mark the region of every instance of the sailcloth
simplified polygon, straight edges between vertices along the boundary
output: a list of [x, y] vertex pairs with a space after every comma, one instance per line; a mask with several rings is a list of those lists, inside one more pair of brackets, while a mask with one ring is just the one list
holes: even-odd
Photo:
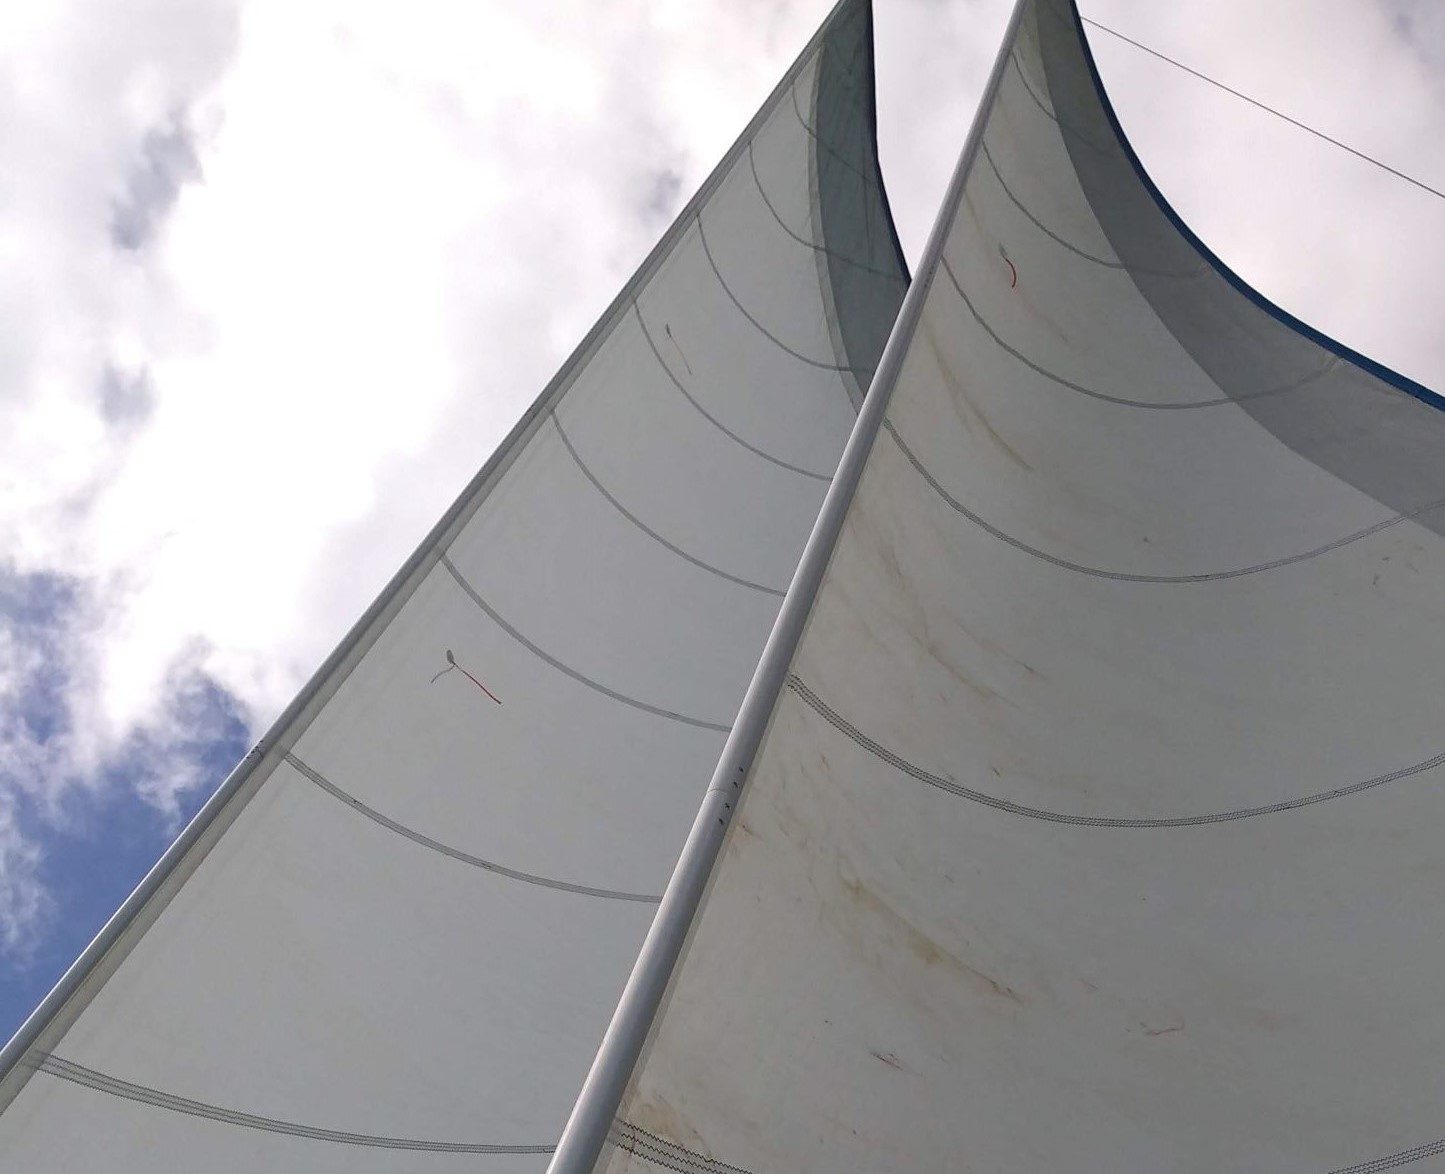
[[556, 379], [346, 641], [5, 1052], [0, 1094], [0, 1166], [13, 1171], [539, 1171], [545, 1166], [642, 939], [812, 524], [908, 282], [881, 186], [875, 147], [871, 14], [866, 0], [845, 0]]
[[1381, 1171], [1444, 1155], [1445, 957], [1445, 419], [1440, 398], [1310, 330], [1251, 291], [1180, 223], [1138, 165], [1100, 86], [1074, 6], [1061, 0], [1026, 0], [1016, 12], [935, 251], [922, 264], [881, 368], [901, 356], [897, 379], [872, 388], [887, 404], [708, 887], [612, 1133], [606, 1170], [716, 1172]]

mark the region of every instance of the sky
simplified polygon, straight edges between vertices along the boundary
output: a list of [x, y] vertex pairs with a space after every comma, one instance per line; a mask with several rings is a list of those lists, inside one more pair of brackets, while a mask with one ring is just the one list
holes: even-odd
[[[39, 0], [0, 6], [0, 649], [0, 1036], [11, 1032], [378, 591], [534, 397], [737, 134], [827, 11], [829, 0], [467, 0]], [[1445, 203], [1107, 36], [1090, 30], [1103, 79], [1143, 163], [1187, 223], [1249, 282], [1304, 320], [1426, 385], [1445, 391]], [[1084, 13], [1445, 190], [1445, 6], [1425, 0], [1084, 0]], [[1009, 0], [876, 0], [880, 146], [886, 183], [906, 253], [918, 257], [1002, 34]]]

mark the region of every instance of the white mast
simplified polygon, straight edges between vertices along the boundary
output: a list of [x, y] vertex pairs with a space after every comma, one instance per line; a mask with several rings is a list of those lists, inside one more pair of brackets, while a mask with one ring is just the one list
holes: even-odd
[[[620, 1003], [549, 1168], [549, 1174], [586, 1174], [594, 1168], [613, 1127], [618, 1110], [696, 916], [709, 880], [737, 809], [746, 777], [763, 740], [809, 614], [876, 437], [931, 283], [933, 271], [961, 197], [983, 124], [981, 115], [970, 131], [923, 254], [920, 277], [908, 290], [862, 408], [708, 789]], [[1008, 57], [1001, 49], [985, 88], [984, 109], [996, 88]], [[1005, 47], [1010, 42], [1024, 7], [1019, 3], [1005, 32]]]

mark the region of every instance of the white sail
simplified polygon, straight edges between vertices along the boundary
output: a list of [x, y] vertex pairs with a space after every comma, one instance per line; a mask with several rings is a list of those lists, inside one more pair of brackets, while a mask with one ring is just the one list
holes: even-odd
[[[800, 641], [760, 668], [736, 728], [760, 705], [757, 756], [735, 736], [709, 796], [721, 853], [612, 1129], [605, 1169], [780, 1174], [784, 1171], [1378, 1171], [1442, 1155], [1445, 767], [1445, 419], [1440, 398], [1317, 334], [1254, 294], [1178, 221], [1138, 165], [1103, 94], [1074, 7], [1063, 0], [1023, 0], [934, 240], [915, 279], [802, 568], [829, 558], [815, 600], [789, 595], [780, 634], [812, 603]], [[662, 918], [617, 1021], [634, 1028], [669, 961]], [[631, 1066], [617, 1029], [594, 1070], [588, 1097]], [[856, 454], [862, 473], [850, 503], [841, 487]], [[602, 1099], [583, 1098], [566, 1143]], [[683, 857], [678, 892], [705, 870]], [[722, 800], [743, 770], [740, 808]]]
[[356, 629], [6, 1050], [0, 1092], [0, 1166], [15, 1171], [538, 1170], [545, 1166], [651, 917], [823, 497], [907, 282], [881, 185], [875, 150], [870, 9], [865, 0], [843, 0], [744, 134], [538, 402]]

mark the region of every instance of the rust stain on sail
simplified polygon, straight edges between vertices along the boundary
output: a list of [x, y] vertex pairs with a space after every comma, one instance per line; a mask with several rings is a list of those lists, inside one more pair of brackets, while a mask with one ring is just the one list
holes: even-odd
[[854, 906], [883, 927], [884, 935], [903, 947], [927, 968], [944, 967], [961, 978], [968, 987], [980, 993], [1021, 1005], [1025, 1001], [1014, 989], [995, 977], [971, 965], [921, 929], [865, 884], [860, 878], [842, 876], [842, 886]]

